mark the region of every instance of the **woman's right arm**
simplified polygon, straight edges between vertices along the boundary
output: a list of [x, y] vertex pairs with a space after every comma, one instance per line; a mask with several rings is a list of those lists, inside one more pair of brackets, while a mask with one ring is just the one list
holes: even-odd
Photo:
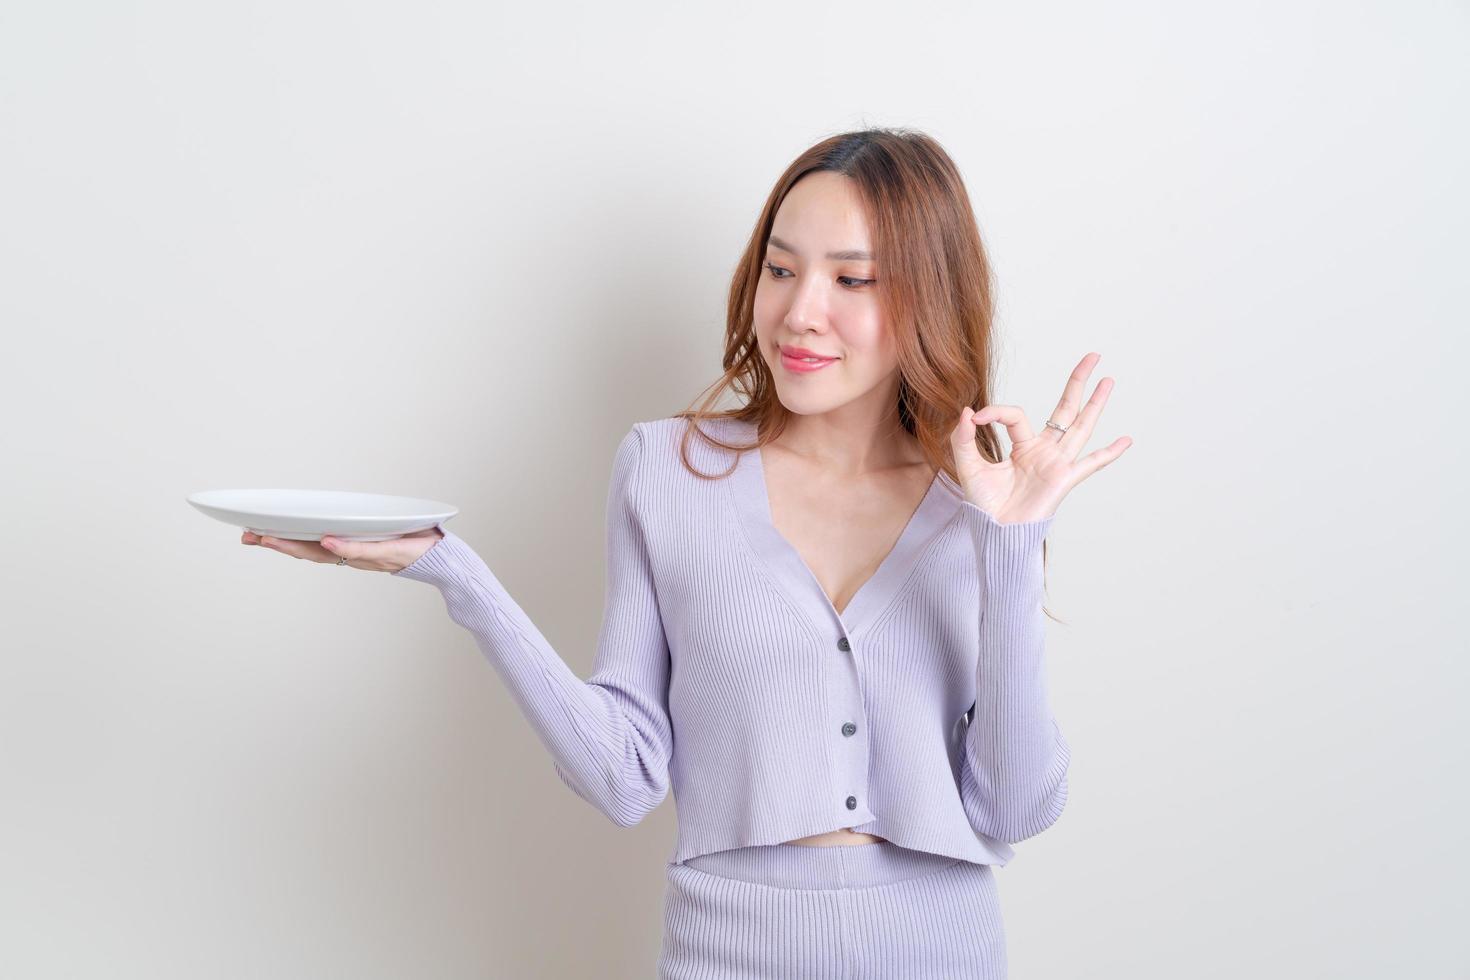
[[670, 660], [637, 503], [642, 434], [636, 423], [617, 448], [607, 500], [607, 570], [604, 611], [591, 675], [584, 682], [569, 667], [471, 547], [449, 530], [415, 561], [392, 575], [433, 584], [440, 590], [452, 620], [471, 632], [480, 650], [498, 672], [552, 756], [557, 773], [570, 788], [621, 827], [636, 824], [662, 801], [669, 789], [668, 769], [674, 740], [667, 705]]

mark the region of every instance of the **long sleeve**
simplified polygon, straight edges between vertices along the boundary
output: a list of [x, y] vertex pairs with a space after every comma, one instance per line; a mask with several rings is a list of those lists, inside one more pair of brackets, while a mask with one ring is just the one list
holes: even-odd
[[633, 826], [662, 801], [668, 792], [673, 737], [667, 704], [670, 660], [636, 499], [643, 437], [635, 424], [617, 448], [607, 500], [607, 570], [604, 611], [591, 676], [584, 682], [572, 671], [474, 551], [450, 531], [414, 563], [392, 574], [435, 585], [442, 592], [451, 619], [471, 632], [480, 650], [498, 672], [551, 755], [559, 777], [577, 794], [621, 826]]
[[981, 576], [980, 645], [973, 715], [965, 732], [964, 763], [961, 769], [961, 800], [970, 822], [976, 831], [1011, 844], [1040, 833], [1058, 819], [1066, 803], [1069, 749], [1051, 710], [1044, 659], [1046, 618], [1043, 609], [1043, 569], [1041, 545], [1053, 518], [1004, 525], [967, 500], [962, 502], [962, 518], [971, 532]]

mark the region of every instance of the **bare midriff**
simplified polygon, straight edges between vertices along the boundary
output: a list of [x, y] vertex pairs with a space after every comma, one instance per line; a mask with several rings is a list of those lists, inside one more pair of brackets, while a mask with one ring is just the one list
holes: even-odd
[[854, 831], [852, 828], [843, 828], [835, 831], [809, 836], [793, 840], [786, 843], [804, 846], [835, 846], [874, 843], [887, 840], [879, 836]]

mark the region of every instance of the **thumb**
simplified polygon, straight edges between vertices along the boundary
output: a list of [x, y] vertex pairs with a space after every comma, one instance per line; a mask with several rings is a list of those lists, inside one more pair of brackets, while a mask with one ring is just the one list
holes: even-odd
[[952, 433], [952, 449], [956, 466], [961, 468], [983, 465], [986, 461], [981, 453], [976, 440], [977, 426], [975, 419], [981, 417], [983, 413], [973, 411], [968, 405], [961, 409], [961, 415], [955, 428]]

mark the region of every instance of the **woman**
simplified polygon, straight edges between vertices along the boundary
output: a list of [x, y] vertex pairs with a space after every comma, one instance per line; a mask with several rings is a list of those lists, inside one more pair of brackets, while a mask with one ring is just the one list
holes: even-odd
[[[517, 698], [567, 786], [622, 827], [636, 823], [674, 790], [679, 838], [667, 871], [660, 977], [1005, 977], [1005, 935], [991, 866], [1008, 862], [1014, 844], [1052, 825], [1065, 805], [1069, 748], [1050, 710], [1044, 663], [1044, 538], [1060, 500], [1075, 485], [1125, 452], [1130, 438], [1080, 457], [1112, 387], [1106, 377], [1082, 403], [1098, 354], [1083, 357], [1039, 433], [1016, 406], [991, 404], [991, 273], [962, 182], [952, 161], [932, 139], [910, 131], [870, 130], [828, 138], [798, 157], [772, 191], [731, 287], [724, 373], [698, 409], [635, 424], [617, 449], [608, 499], [607, 600], [591, 677], [576, 676], [469, 546], [442, 526], [389, 542], [258, 542], [297, 557], [381, 571], [434, 584]], [[746, 396], [739, 410], [709, 411], [729, 388]], [[1012, 450], [1004, 460], [991, 422], [1006, 427]]]

